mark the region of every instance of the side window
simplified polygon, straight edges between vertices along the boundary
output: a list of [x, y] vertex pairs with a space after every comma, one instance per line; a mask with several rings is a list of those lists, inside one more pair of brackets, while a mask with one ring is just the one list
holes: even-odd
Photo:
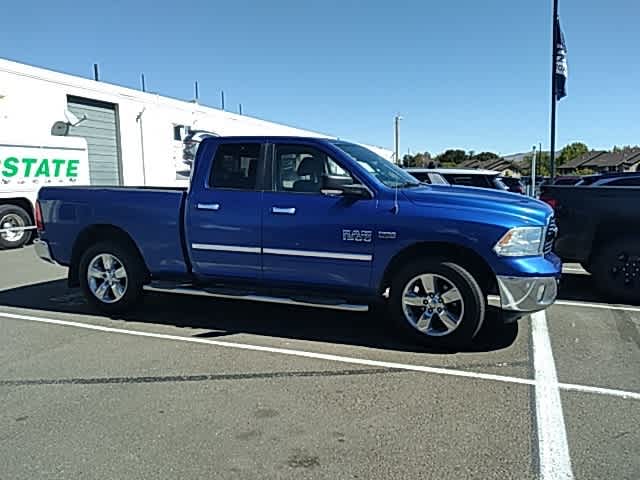
[[427, 183], [431, 184], [431, 179], [428, 172], [410, 172], [413, 177], [414, 177], [421, 182]]
[[446, 177], [451, 183], [455, 185], [470, 186], [486, 188], [489, 185], [485, 177], [480, 175], [450, 175]]
[[640, 177], [635, 177], [631, 178], [624, 178], [612, 181], [607, 184], [605, 183], [606, 186], [640, 186]]
[[276, 191], [285, 192], [310, 193], [320, 193], [323, 175], [328, 175], [342, 177], [346, 179], [352, 179], [351, 175], [343, 169], [329, 156], [316, 148], [303, 145], [277, 145], [275, 149], [275, 184]]
[[214, 158], [208, 185], [213, 188], [245, 190], [255, 190], [257, 185], [257, 180], [258, 164], [260, 156], [261, 144], [223, 144], [218, 147]]

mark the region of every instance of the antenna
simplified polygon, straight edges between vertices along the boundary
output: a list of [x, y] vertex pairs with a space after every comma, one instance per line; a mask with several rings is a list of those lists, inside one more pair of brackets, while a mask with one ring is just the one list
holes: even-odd
[[142, 91], [145, 92], [146, 92], [146, 89], [145, 76], [143, 72], [141, 75], [141, 81]]
[[224, 92], [222, 89], [221, 94], [221, 109], [224, 110], [225, 110], [225, 101]]
[[198, 81], [195, 81], [195, 103], [198, 103], [199, 99], [199, 88]]
[[394, 195], [394, 203], [392, 211], [394, 214], [398, 214], [399, 210], [398, 197], [399, 183], [396, 183]]

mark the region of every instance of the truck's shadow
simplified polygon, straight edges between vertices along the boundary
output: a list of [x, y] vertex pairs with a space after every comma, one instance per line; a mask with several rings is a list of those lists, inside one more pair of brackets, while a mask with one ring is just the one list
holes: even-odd
[[[167, 294], [148, 293], [142, 306], [132, 313], [116, 318], [123, 321], [171, 325], [191, 329], [205, 329], [209, 331], [192, 334], [201, 337], [221, 337], [243, 333], [272, 337], [316, 341], [400, 351], [446, 353], [428, 349], [403, 340], [389, 325], [383, 314], [359, 314], [238, 301], [227, 301], [198, 297]], [[28, 285], [0, 292], [0, 305], [54, 312], [70, 313], [91, 316], [99, 316], [86, 303], [79, 290], [67, 288], [65, 279]], [[496, 321], [496, 311], [490, 311], [486, 322], [469, 352], [493, 351], [509, 347], [518, 336], [518, 323], [504, 325]]]

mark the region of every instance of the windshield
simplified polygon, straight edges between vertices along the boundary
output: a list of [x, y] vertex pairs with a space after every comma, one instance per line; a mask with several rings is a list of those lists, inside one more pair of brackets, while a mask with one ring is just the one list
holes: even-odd
[[381, 182], [388, 187], [393, 188], [399, 187], [400, 188], [420, 186], [421, 184], [417, 179], [396, 165], [362, 146], [355, 144], [340, 142], [333, 142], [334, 145], [354, 159], [365, 169], [374, 176]]

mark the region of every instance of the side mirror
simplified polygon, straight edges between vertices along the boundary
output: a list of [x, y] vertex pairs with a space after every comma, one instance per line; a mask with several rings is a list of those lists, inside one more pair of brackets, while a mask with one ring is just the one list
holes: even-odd
[[61, 121], [56, 121], [53, 125], [51, 129], [51, 135], [54, 136], [65, 136], [68, 134], [69, 130], [69, 123]]
[[350, 184], [342, 187], [343, 189], [343, 195], [348, 198], [357, 199], [371, 199], [372, 197], [371, 193], [364, 185], [358, 184]]
[[322, 180], [321, 194], [329, 196], [342, 196], [353, 199], [371, 199], [371, 192], [363, 185], [359, 184], [352, 184], [353, 180], [349, 177], [341, 176], [337, 176], [323, 175]]

